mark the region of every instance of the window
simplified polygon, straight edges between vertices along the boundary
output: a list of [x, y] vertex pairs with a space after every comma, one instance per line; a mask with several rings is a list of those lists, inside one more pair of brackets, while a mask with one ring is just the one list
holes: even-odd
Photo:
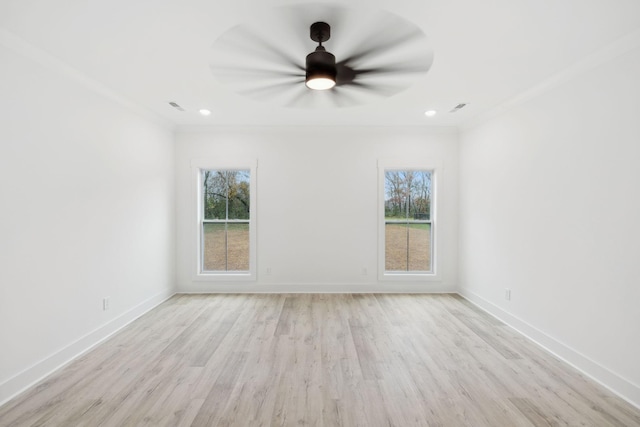
[[397, 167], [383, 165], [380, 169], [380, 229], [379, 270], [381, 279], [415, 279], [420, 280], [430, 277], [435, 277], [435, 256], [434, 252], [435, 210], [434, 185], [435, 169], [423, 166]]
[[233, 279], [254, 278], [255, 264], [255, 198], [254, 189], [255, 171], [253, 167], [224, 168], [216, 167], [198, 167], [198, 277]]

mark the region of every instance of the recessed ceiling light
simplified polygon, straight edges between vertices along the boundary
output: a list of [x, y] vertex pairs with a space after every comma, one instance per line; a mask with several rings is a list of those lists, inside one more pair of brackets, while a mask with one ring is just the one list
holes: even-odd
[[429, 110], [424, 112], [425, 116], [430, 117], [432, 117], [436, 115], [437, 113], [437, 111], [435, 110]]
[[199, 111], [201, 115], [205, 116], [209, 116], [211, 113], [211, 111], [206, 109], [200, 109]]

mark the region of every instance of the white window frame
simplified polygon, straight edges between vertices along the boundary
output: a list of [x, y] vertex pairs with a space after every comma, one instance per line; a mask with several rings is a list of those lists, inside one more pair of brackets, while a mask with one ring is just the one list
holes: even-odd
[[[441, 177], [443, 168], [439, 162], [399, 159], [378, 159], [378, 280], [383, 281], [440, 281], [439, 255], [441, 252], [440, 243], [438, 238], [439, 230], [438, 212], [440, 204]], [[431, 210], [430, 214], [431, 226], [431, 271], [425, 272], [405, 271], [385, 271], [385, 247], [386, 243], [385, 230], [385, 172], [393, 170], [431, 170]]]
[[[257, 232], [256, 227], [257, 173], [257, 159], [227, 159], [221, 160], [197, 159], [191, 161], [191, 165], [193, 180], [193, 194], [192, 198], [195, 211], [192, 216], [194, 225], [193, 230], [195, 255], [194, 260], [194, 273], [193, 280], [198, 281], [229, 281], [233, 282], [242, 281], [255, 281], [257, 274], [256, 252]], [[202, 173], [206, 170], [250, 170], [249, 243], [250, 247], [249, 260], [249, 270], [237, 272], [233, 271], [203, 271], [203, 248], [202, 225], [204, 220], [203, 216], [202, 195]]]

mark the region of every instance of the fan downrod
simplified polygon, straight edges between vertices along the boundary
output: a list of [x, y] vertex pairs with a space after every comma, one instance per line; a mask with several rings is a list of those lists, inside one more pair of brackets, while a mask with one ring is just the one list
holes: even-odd
[[311, 25], [310, 30], [310, 37], [312, 40], [321, 44], [326, 41], [330, 39], [330, 25], [324, 22], [316, 22]]

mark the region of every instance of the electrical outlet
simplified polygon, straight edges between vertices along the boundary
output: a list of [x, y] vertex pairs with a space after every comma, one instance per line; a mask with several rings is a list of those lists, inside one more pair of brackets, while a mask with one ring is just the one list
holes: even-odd
[[103, 311], [108, 311], [110, 308], [110, 297], [104, 297], [103, 300]]
[[362, 270], [362, 274], [363, 276], [367, 276], [368, 272], [366, 267], [365, 269], [363, 266]]
[[507, 288], [505, 290], [505, 298], [508, 302], [509, 301], [511, 300], [511, 290]]
[[267, 267], [266, 269], [266, 273], [267, 275], [271, 275], [272, 274], [272, 270], [271, 267]]

